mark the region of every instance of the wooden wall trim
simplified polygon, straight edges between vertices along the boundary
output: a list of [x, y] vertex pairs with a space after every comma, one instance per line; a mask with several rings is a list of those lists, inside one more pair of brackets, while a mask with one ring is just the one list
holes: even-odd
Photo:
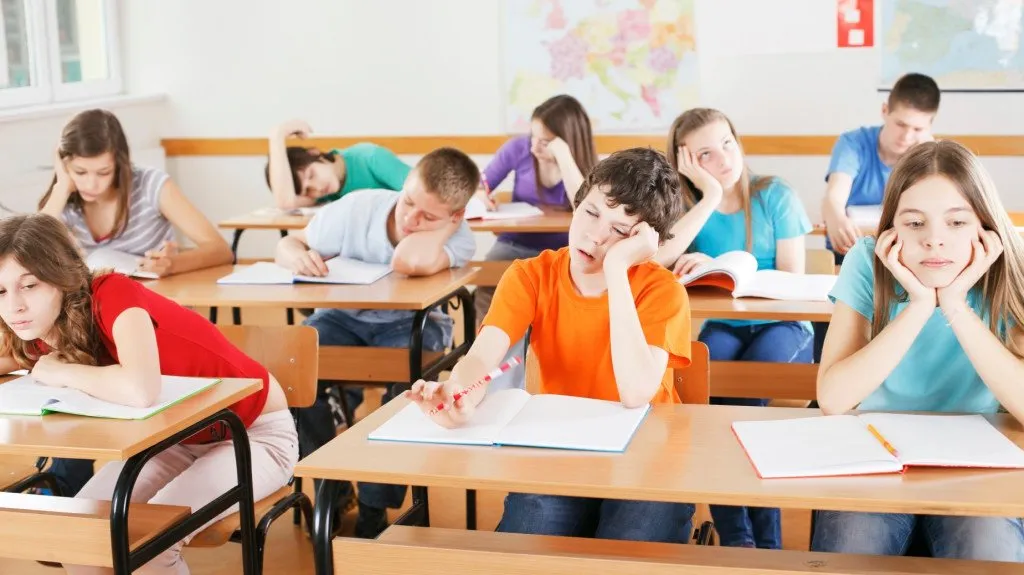
[[[486, 135], [482, 136], [409, 136], [323, 137], [289, 141], [299, 145], [315, 146], [324, 150], [347, 147], [360, 142], [373, 142], [390, 149], [398, 154], [420, 155], [442, 146], [453, 146], [470, 154], [491, 155], [508, 139], [508, 135]], [[171, 138], [160, 140], [168, 157], [194, 156], [265, 156], [267, 152], [267, 140], [263, 138]], [[829, 156], [836, 139], [836, 135], [749, 135], [741, 138], [746, 153], [752, 155], [809, 156]], [[981, 156], [1024, 156], [1024, 136], [945, 135], [940, 138], [957, 140]], [[600, 135], [595, 138], [599, 154], [607, 154], [629, 147], [651, 147], [663, 151], [667, 139], [662, 135]]]

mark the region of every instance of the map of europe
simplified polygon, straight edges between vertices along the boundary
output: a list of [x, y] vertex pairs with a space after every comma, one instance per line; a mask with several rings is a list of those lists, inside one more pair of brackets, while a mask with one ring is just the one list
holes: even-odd
[[942, 90], [1024, 90], [1024, 53], [1021, 42], [1024, 31], [1024, 0], [883, 0], [882, 4], [882, 86], [888, 89], [900, 75], [909, 72], [920, 72], [933, 76]]
[[527, 130], [533, 108], [551, 96], [565, 92], [579, 99], [587, 110], [596, 130], [608, 132], [667, 128], [677, 114], [697, 104], [699, 72], [694, 34], [694, 0], [505, 0], [504, 48], [506, 103], [506, 128], [514, 132]]

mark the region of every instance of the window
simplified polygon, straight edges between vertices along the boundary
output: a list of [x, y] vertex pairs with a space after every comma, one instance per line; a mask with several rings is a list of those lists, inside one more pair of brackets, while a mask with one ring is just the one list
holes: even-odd
[[43, 104], [95, 97], [120, 93], [122, 86], [117, 38], [116, 0], [0, 0], [0, 108]]

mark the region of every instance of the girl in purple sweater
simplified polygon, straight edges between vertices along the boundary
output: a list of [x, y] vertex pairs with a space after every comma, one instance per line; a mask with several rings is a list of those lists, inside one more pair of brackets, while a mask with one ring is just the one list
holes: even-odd
[[[478, 197], [491, 208], [493, 204], [486, 191], [492, 190], [502, 183], [511, 172], [515, 174], [512, 201], [524, 202], [537, 206], [560, 206], [568, 210], [573, 208], [572, 202], [586, 175], [598, 161], [589, 118], [582, 105], [573, 96], [557, 95], [540, 104], [532, 113], [530, 134], [512, 138], [501, 147], [482, 174], [487, 189], [478, 192]], [[531, 258], [548, 249], [560, 249], [568, 244], [567, 233], [502, 233], [486, 256], [486, 260], [503, 261]], [[475, 293], [476, 318], [479, 323], [487, 313], [494, 292], [494, 288], [478, 288]], [[504, 380], [514, 386], [523, 387], [525, 370], [520, 367], [509, 374]], [[525, 357], [523, 342], [516, 342], [510, 349], [509, 354]]]

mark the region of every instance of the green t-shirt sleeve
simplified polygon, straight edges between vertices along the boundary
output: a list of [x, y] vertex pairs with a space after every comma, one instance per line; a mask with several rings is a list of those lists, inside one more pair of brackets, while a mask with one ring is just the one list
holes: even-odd
[[387, 148], [376, 146], [370, 160], [368, 166], [373, 176], [380, 184], [382, 188], [398, 191], [402, 190], [406, 178], [411, 170], [410, 166], [406, 164]]

